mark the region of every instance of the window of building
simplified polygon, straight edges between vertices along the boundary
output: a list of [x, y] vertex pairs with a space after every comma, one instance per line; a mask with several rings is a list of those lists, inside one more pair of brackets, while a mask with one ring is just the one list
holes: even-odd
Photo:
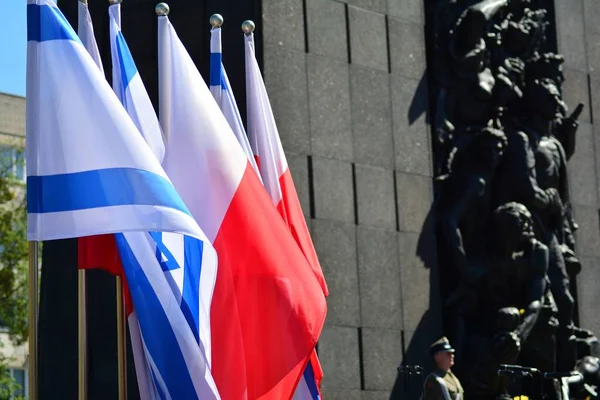
[[0, 171], [4, 176], [11, 177], [23, 182], [26, 182], [26, 172], [24, 150], [12, 147], [0, 147]]
[[14, 368], [16, 369], [11, 369], [11, 373], [14, 379], [19, 386], [19, 389], [15, 391], [14, 396], [15, 397], [25, 397], [26, 391], [26, 383], [27, 385], [25, 370], [23, 369], [18, 369]]
[[9, 368], [8, 371], [13, 379], [15, 384], [19, 386], [15, 390], [11, 389], [10, 397], [3, 397], [3, 399], [10, 400], [27, 398], [28, 394], [28, 389], [27, 387], [28, 383], [27, 378], [27, 371], [23, 368]]

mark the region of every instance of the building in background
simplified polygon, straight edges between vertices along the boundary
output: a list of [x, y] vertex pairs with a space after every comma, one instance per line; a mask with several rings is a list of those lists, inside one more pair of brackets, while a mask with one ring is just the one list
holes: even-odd
[[[24, 157], [25, 135], [25, 98], [23, 97], [0, 93], [0, 172], [15, 178], [17, 184], [23, 184], [26, 179]], [[0, 352], [6, 361], [11, 373], [17, 384], [21, 387], [21, 391], [15, 395], [27, 395], [28, 369], [28, 344], [15, 345], [11, 342], [7, 328], [0, 322]]]

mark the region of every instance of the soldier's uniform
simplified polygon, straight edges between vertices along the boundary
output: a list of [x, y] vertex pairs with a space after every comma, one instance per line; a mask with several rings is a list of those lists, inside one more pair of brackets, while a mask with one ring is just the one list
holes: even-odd
[[[460, 382], [456, 376], [450, 371], [443, 371], [437, 367], [427, 378], [425, 382], [423, 400], [464, 400], [464, 391]], [[430, 353], [432, 357], [437, 353], [441, 351], [450, 352], [454, 352], [454, 349], [450, 345], [447, 338], [443, 337], [430, 346]]]

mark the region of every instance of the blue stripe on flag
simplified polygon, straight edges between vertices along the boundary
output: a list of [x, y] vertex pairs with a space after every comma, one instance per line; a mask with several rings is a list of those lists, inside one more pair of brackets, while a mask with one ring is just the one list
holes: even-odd
[[210, 86], [217, 86], [222, 85], [222, 77], [221, 79], [222, 71], [222, 53], [210, 53]]
[[135, 306], [140, 326], [146, 347], [162, 377], [171, 398], [176, 399], [192, 399], [197, 397], [191, 376], [171, 324], [160, 301], [125, 238], [123, 234], [115, 234], [121, 257], [124, 265], [128, 284]]
[[150, 234], [155, 241], [157, 245], [156, 253], [156, 257], [159, 262], [161, 266], [163, 271], [167, 271], [179, 269], [180, 267], [177, 262], [171, 251], [167, 247], [162, 240], [162, 232], [150, 232]]
[[193, 332], [197, 342], [199, 343], [199, 301], [200, 279], [202, 266], [203, 246], [203, 241], [190, 237], [184, 236], [184, 264], [185, 262], [182, 300], [181, 309]]
[[313, 371], [311, 362], [309, 361], [307, 365], [303, 374], [303, 379], [304, 379], [311, 394], [312, 400], [319, 400], [320, 398], [319, 393]]
[[173, 208], [191, 216], [189, 211], [169, 181], [162, 177], [148, 171], [131, 168], [113, 168], [96, 170], [67, 174], [40, 176], [27, 176], [27, 207], [29, 213], [43, 213], [80, 210], [85, 209], [125, 205], [152, 205]]
[[28, 41], [35, 41], [39, 42], [53, 40], [73, 40], [82, 43], [62, 13], [58, 8], [45, 5], [27, 4], [27, 29]]
[[116, 40], [119, 57], [119, 62], [121, 70], [121, 77], [123, 85], [123, 89], [127, 88], [129, 84], [138, 71], [126, 42], [122, 34], [122, 32], [118, 32]]
[[162, 388], [156, 376], [155, 372], [153, 368], [150, 368], [150, 370], [152, 377], [155, 389], [159, 399], [165, 399], [167, 398], [163, 392]]

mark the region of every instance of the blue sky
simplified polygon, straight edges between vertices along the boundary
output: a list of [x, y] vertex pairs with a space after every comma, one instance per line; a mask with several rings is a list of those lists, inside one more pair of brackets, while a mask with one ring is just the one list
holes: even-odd
[[26, 62], [26, 0], [2, 0], [2, 23], [0, 23], [0, 92], [25, 96]]

